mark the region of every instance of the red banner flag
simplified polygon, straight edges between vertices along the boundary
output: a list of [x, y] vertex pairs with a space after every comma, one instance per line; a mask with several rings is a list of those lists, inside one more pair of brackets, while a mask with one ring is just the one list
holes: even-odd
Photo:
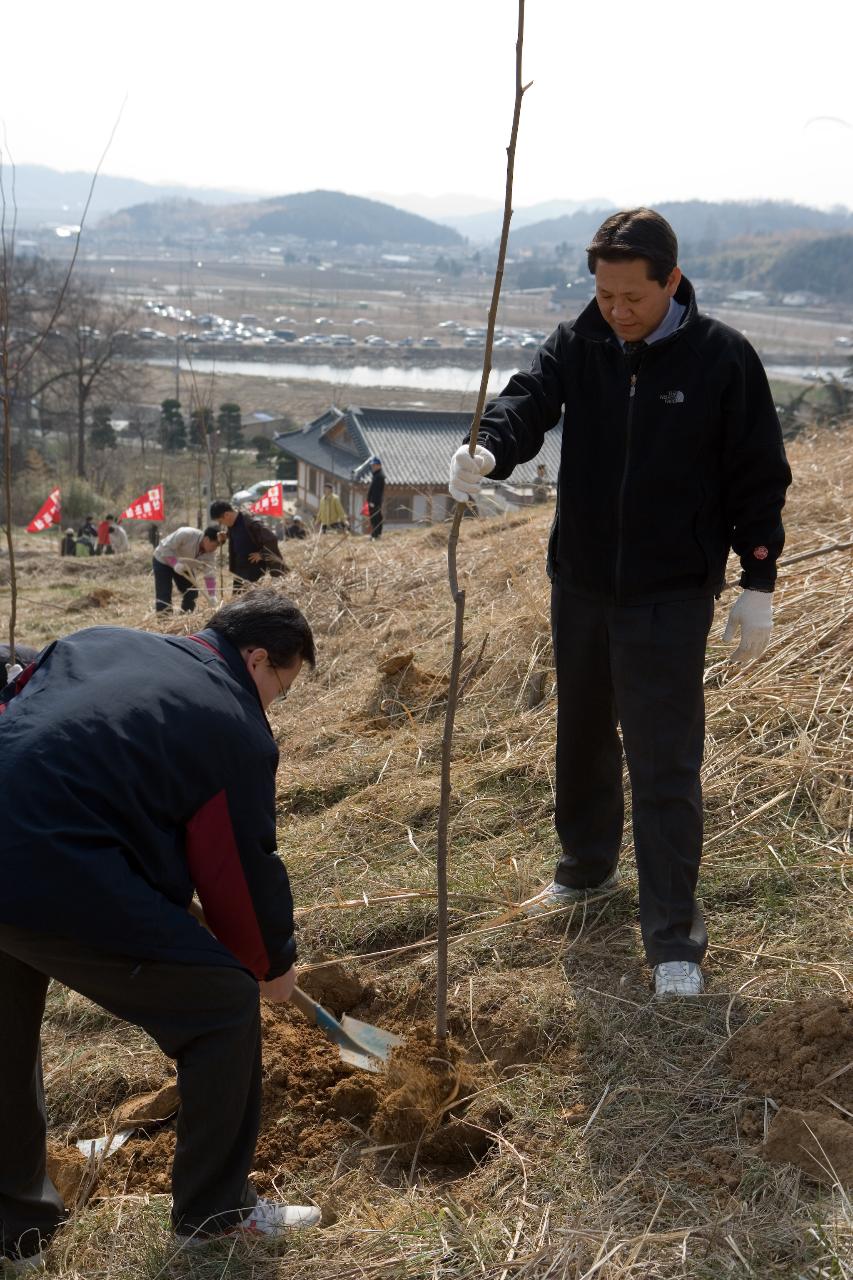
[[280, 482], [273, 485], [261, 499], [249, 506], [249, 511], [255, 514], [274, 516], [284, 516], [283, 493], [283, 486]]
[[163, 484], [159, 484], [149, 490], [134, 501], [120, 516], [119, 520], [146, 520], [154, 522], [159, 522], [164, 520]]
[[60, 488], [53, 489], [48, 498], [28, 525], [26, 531], [30, 533], [40, 532], [56, 525], [60, 522], [61, 514]]

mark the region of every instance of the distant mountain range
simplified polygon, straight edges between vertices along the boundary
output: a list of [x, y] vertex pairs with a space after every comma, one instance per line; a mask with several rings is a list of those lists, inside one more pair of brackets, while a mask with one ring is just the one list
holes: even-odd
[[[15, 168], [15, 197], [20, 225], [25, 228], [42, 223], [77, 223], [81, 217], [92, 181], [92, 174], [85, 172], [64, 172], [40, 165], [18, 164]], [[213, 204], [232, 204], [254, 199], [258, 193], [254, 192], [148, 183], [133, 179], [102, 174], [97, 178], [90, 208], [90, 217], [94, 220], [133, 204], [174, 198], [199, 200]], [[11, 173], [7, 165], [3, 174], [7, 201], [11, 204]]]
[[[460, 246], [464, 237], [474, 243], [495, 243], [500, 231], [502, 209], [498, 202], [459, 193], [433, 197], [411, 193], [371, 199], [333, 191], [317, 191], [262, 198], [259, 193], [152, 183], [102, 173], [96, 184], [90, 211], [90, 228], [151, 239], [263, 234], [270, 237], [293, 235], [309, 241], [336, 241], [340, 244], [415, 244], [439, 247]], [[853, 213], [846, 209], [820, 210], [789, 202], [759, 201], [708, 202], [695, 200], [654, 205], [673, 223], [682, 244], [707, 254], [730, 242], [747, 237], [853, 232]], [[510, 240], [511, 251], [538, 249], [547, 251], [561, 244], [582, 249], [603, 219], [617, 207], [605, 197], [579, 200], [551, 200], [515, 209]], [[41, 165], [18, 164], [14, 175], [19, 229], [79, 222], [92, 179], [88, 172], [63, 172]], [[11, 175], [7, 166], [3, 174], [7, 205], [11, 204]]]
[[[397, 207], [453, 227], [471, 241], [488, 242], [499, 238], [503, 217], [503, 205], [495, 201], [458, 194], [429, 197], [411, 193], [400, 195], [374, 193], [375, 197]], [[607, 197], [594, 197], [582, 200], [556, 199], [514, 209], [512, 226], [516, 228], [585, 210], [615, 207]]]
[[[845, 209], [824, 211], [788, 202], [762, 201], [742, 201], [720, 202], [687, 201], [655, 203], [654, 207], [674, 226], [681, 244], [713, 248], [734, 239], [799, 231], [815, 233], [853, 230], [853, 213]], [[582, 209], [565, 216], [546, 219], [511, 231], [510, 246], [512, 250], [553, 247], [560, 244], [575, 246], [585, 245], [605, 218], [617, 208], [612, 205], [603, 205], [593, 210]]]
[[[615, 208], [611, 201], [603, 197], [598, 197], [585, 201], [552, 200], [514, 209], [510, 227], [519, 229], [564, 217], [568, 217], [603, 208]], [[503, 211], [501, 207], [490, 211], [465, 215], [441, 217], [440, 221], [452, 226], [462, 234], [473, 241], [490, 242], [498, 239], [502, 228]]]
[[138, 239], [197, 239], [218, 236], [235, 237], [261, 235], [270, 238], [293, 236], [307, 241], [336, 242], [341, 245], [414, 245], [444, 247], [463, 244], [462, 236], [454, 229], [376, 201], [339, 192], [318, 190], [228, 206], [203, 204], [192, 200], [174, 200], [133, 205], [100, 221], [98, 232], [115, 237], [125, 235]]

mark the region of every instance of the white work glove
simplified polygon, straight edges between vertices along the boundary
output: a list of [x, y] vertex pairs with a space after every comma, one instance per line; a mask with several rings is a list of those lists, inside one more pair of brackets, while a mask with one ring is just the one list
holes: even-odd
[[730, 656], [730, 660], [746, 662], [760, 657], [768, 645], [772, 629], [772, 593], [745, 589], [732, 606], [723, 635], [723, 641], [731, 644], [735, 639], [740, 628], [740, 642], [736, 651]]
[[192, 578], [190, 572], [187, 566], [182, 562], [176, 561], [173, 567], [174, 573], [188, 579]]
[[6, 679], [5, 683], [8, 684], [17, 678], [23, 671], [23, 667], [18, 663], [10, 663], [5, 665]]
[[480, 445], [476, 445], [473, 457], [467, 444], [460, 447], [452, 456], [450, 466], [449, 489], [450, 494], [455, 501], [464, 503], [476, 496], [480, 488], [483, 477], [491, 473], [496, 465], [496, 458], [489, 450]]

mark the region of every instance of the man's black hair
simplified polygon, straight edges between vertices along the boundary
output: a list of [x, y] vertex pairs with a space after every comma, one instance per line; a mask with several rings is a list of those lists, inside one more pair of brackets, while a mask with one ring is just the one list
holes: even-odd
[[645, 259], [648, 265], [648, 278], [664, 286], [677, 264], [678, 248], [677, 238], [670, 224], [657, 212], [648, 208], [640, 207], [611, 215], [601, 224], [587, 250], [589, 272], [595, 274], [598, 259], [610, 262], [632, 259]]
[[246, 591], [218, 609], [208, 621], [207, 626], [224, 637], [239, 649], [250, 647], [266, 649], [273, 667], [292, 667], [299, 657], [314, 668], [316, 661], [315, 646], [311, 629], [305, 617], [290, 598], [270, 587], [258, 587]]
[[210, 515], [212, 519], [217, 519], [222, 515], [226, 513], [235, 511], [234, 507], [230, 502], [223, 500], [215, 500], [210, 507]]
[[218, 524], [210, 524], [204, 529], [203, 537], [211, 541], [216, 541], [218, 542], [220, 530]]

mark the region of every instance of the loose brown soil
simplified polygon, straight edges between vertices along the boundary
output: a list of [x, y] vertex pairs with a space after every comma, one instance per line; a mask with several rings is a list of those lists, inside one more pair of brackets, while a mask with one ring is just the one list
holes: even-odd
[[771, 1124], [760, 1154], [771, 1162], [795, 1164], [814, 1179], [832, 1181], [835, 1175], [844, 1186], [853, 1182], [853, 1125], [839, 1108], [850, 1114], [853, 1108], [853, 1003], [840, 997], [822, 997], [795, 1004], [769, 1016], [761, 1024], [743, 1030], [733, 1042], [731, 1052], [733, 1073], [781, 1107]]
[[783, 1106], [771, 1122], [766, 1142], [762, 1149], [762, 1155], [771, 1162], [794, 1164], [815, 1180], [832, 1183], [838, 1181], [842, 1186], [853, 1187], [853, 1125], [840, 1116], [836, 1117], [817, 1111], [803, 1111]]
[[[416, 1151], [421, 1164], [468, 1169], [497, 1142], [493, 1130], [507, 1118], [483, 1090], [492, 1078], [486, 1069], [469, 1066], [462, 1047], [451, 1040], [439, 1049], [429, 1028], [407, 1029], [405, 1043], [393, 1052], [385, 1072], [376, 1075], [355, 1070], [341, 1061], [335, 1048], [298, 1014], [280, 1006], [262, 1006], [264, 1065], [262, 1115], [253, 1180], [261, 1193], [287, 1186], [287, 1175], [310, 1175], [313, 1166], [327, 1171], [329, 1160], [361, 1146], [368, 1157], [381, 1147], [384, 1161], [391, 1155], [409, 1163]], [[130, 1100], [119, 1110], [125, 1124], [135, 1115], [141, 1131], [104, 1162], [97, 1189], [99, 1196], [119, 1192], [168, 1192], [175, 1145], [174, 1124], [143, 1126], [175, 1099], [176, 1087], [170, 1083], [157, 1093]], [[338, 1012], [364, 993], [363, 983], [340, 965], [328, 965], [304, 975], [306, 988]], [[66, 1165], [86, 1167], [76, 1151], [58, 1149]]]
[[47, 1152], [47, 1173], [61, 1196], [67, 1208], [73, 1206], [87, 1167], [87, 1160], [76, 1147], [63, 1147], [54, 1141], [48, 1141]]
[[176, 1083], [169, 1082], [156, 1091], [131, 1098], [119, 1106], [114, 1113], [113, 1122], [116, 1129], [138, 1126], [166, 1121], [175, 1115], [180, 1105], [180, 1095]]
[[308, 970], [301, 970], [299, 980], [301, 987], [314, 999], [338, 1017], [351, 1010], [362, 1001], [366, 993], [365, 984], [353, 967], [347, 967], [338, 962], [320, 963]]
[[831, 1112], [834, 1108], [819, 1096], [824, 1093], [849, 1110], [853, 1110], [853, 1068], [832, 1080], [827, 1079], [853, 1060], [853, 1002], [839, 997], [822, 997], [794, 1004], [770, 1015], [759, 1024], [742, 1030], [732, 1043], [731, 1054], [734, 1073], [764, 1095], [770, 1097], [778, 1104]]

